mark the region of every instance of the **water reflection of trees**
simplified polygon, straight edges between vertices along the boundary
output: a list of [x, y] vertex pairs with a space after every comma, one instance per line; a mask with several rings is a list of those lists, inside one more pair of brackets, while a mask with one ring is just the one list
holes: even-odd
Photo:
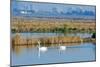
[[18, 55], [22, 53], [24, 49], [30, 49], [34, 48], [34, 45], [25, 45], [23, 46], [19, 45], [21, 46], [12, 45], [12, 51], [16, 53]]

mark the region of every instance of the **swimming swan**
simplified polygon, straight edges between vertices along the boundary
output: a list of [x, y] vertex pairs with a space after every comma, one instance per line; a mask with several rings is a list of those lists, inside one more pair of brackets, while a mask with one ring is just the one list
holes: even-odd
[[39, 51], [43, 51], [43, 52], [47, 51], [47, 47], [41, 47], [40, 45], [40, 41], [38, 41], [38, 43], [39, 47], [38, 45]]

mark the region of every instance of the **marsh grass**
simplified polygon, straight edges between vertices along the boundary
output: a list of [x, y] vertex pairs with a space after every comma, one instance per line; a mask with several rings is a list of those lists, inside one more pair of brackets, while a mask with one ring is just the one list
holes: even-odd
[[77, 43], [90, 42], [94, 42], [95, 44], [95, 38], [81, 38], [77, 36], [61, 36], [49, 37], [35, 38], [28, 38], [28, 39], [21, 36], [19, 35], [21, 34], [16, 34], [16, 36], [12, 38], [12, 44], [15, 45], [32, 45], [37, 46], [38, 45], [38, 41], [40, 41], [41, 46], [51, 46], [53, 44], [60, 44], [73, 43]]
[[48, 33], [46, 32], [50, 33], [48, 32], [57, 33], [69, 33], [80, 32], [84, 32], [82, 33], [87, 32], [91, 32], [89, 33], [94, 32], [95, 32], [95, 27], [96, 29], [95, 24], [96, 26], [95, 21], [91, 21], [85, 20], [84, 21], [82, 20], [78, 21], [80, 20], [74, 20], [76, 21], [72, 20], [68, 21], [68, 20], [65, 21], [61, 20], [63, 21], [51, 20], [53, 21], [49, 20], [30, 20], [20, 19], [22, 20], [19, 19], [15, 20], [14, 18], [13, 21], [11, 23], [12, 27], [11, 28], [11, 32], [13, 33], [20, 32], [18, 33], [23, 32], [28, 32], [33, 33], [34, 32], [39, 33], [43, 32], [41, 33]]

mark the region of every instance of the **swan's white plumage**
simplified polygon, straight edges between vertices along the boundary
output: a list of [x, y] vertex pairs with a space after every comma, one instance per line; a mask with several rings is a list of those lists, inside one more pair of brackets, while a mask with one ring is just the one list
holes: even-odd
[[47, 51], [47, 47], [39, 47], [39, 50], [44, 52]]
[[60, 50], [66, 50], [66, 46], [60, 46]]
[[43, 51], [43, 52], [47, 51], [48, 48], [46, 47], [41, 47], [40, 45], [40, 41], [38, 41], [38, 43], [39, 47], [38, 45], [39, 51]]

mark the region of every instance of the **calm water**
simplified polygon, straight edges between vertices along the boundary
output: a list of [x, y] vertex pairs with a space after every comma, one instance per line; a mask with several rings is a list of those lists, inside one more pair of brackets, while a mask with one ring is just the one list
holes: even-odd
[[[70, 33], [66, 34], [60, 33], [30, 33], [26, 32], [28, 33], [21, 33], [19, 34], [23, 37], [30, 38], [36, 38], [45, 37], [58, 36], [78, 36], [82, 38], [89, 38], [93, 35], [89, 33]], [[12, 34], [12, 36], [15, 36], [17, 34]]]
[[59, 46], [57, 47], [48, 47], [48, 50], [46, 51], [40, 51], [40, 53], [37, 47], [34, 48], [33, 46], [26, 46], [28, 47], [24, 46], [15, 46], [15, 47], [11, 52], [12, 56], [11, 54], [12, 58], [11, 56], [12, 65], [25, 65], [29, 64], [27, 65], [32, 64], [43, 64], [50, 63], [54, 63], [67, 62], [65, 63], [70, 62], [85, 61], [91, 61], [95, 60], [95, 48], [96, 50], [95, 44], [91, 43], [83, 43], [79, 44], [75, 46], [66, 46], [66, 50], [59, 50]]

